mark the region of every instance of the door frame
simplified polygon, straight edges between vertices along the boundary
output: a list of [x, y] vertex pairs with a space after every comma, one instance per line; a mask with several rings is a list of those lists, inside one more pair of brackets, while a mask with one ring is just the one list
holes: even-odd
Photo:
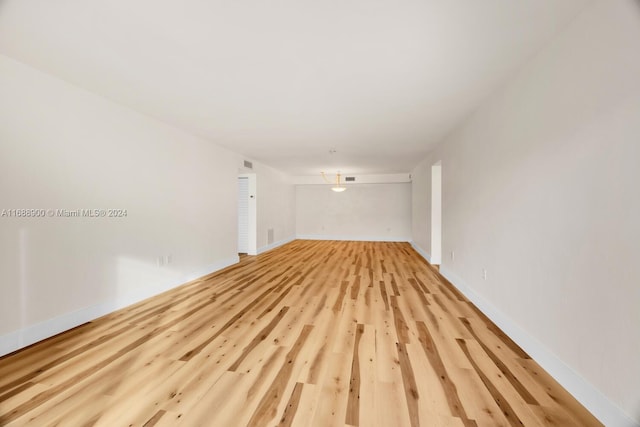
[[440, 160], [431, 166], [431, 246], [431, 264], [440, 265], [442, 261], [442, 162]]
[[248, 178], [248, 192], [249, 196], [248, 205], [248, 255], [257, 255], [257, 178], [255, 173], [238, 174], [238, 178]]

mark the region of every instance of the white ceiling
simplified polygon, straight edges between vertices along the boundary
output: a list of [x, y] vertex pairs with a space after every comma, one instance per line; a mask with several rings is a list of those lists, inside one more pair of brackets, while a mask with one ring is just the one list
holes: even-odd
[[574, 18], [592, 0], [273, 0], [179, 0], [0, 0], [0, 52], [86, 89], [204, 137], [254, 159], [293, 174], [312, 174], [339, 169], [346, 173], [384, 173], [407, 172], [486, 96]]

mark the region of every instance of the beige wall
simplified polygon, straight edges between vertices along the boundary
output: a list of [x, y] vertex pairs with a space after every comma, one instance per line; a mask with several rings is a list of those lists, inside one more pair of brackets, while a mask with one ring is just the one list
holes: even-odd
[[[628, 0], [596, 2], [548, 47], [541, 52], [438, 147], [437, 151], [414, 170], [414, 241], [428, 252], [429, 165], [442, 159], [443, 175], [443, 271], [514, 334], [516, 339], [608, 425], [625, 425], [625, 416], [615, 417], [616, 406], [638, 423], [640, 417], [640, 203], [640, 2]], [[487, 280], [482, 280], [482, 268], [487, 270]], [[452, 250], [456, 253], [455, 262], [448, 257]]]

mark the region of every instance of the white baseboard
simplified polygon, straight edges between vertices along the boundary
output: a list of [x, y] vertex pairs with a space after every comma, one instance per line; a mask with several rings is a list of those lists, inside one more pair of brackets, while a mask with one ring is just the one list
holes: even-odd
[[[188, 275], [185, 276], [184, 275], [182, 285], [194, 280], [213, 273], [235, 264], [239, 263], [239, 257], [240, 256], [236, 255], [229, 258], [221, 260], [206, 267], [195, 271]], [[181, 284], [177, 284], [175, 287], [180, 286]]]
[[518, 325], [510, 318], [483, 297], [470, 288], [463, 280], [445, 266], [440, 266], [440, 273], [446, 278], [481, 311], [526, 352], [547, 372], [597, 418], [607, 427], [640, 427], [640, 423], [635, 421], [600, 391], [564, 362], [545, 346]]
[[347, 241], [365, 241], [388, 242], [408, 242], [411, 240], [406, 237], [368, 236], [364, 237], [360, 236], [348, 236], [326, 235], [297, 235], [296, 238], [302, 240], [324, 240]]
[[423, 249], [419, 246], [412, 240], [410, 243], [413, 248], [417, 252], [425, 259], [430, 263], [431, 263], [431, 258], [429, 254]]
[[148, 286], [103, 302], [55, 317], [39, 323], [25, 327], [19, 330], [0, 336], [0, 357], [90, 321], [117, 310], [162, 293], [198, 278], [222, 269], [239, 262], [239, 257], [235, 256], [215, 263], [185, 276], [174, 282], [157, 286]]
[[0, 337], [0, 357], [55, 335], [59, 333], [73, 328], [95, 318], [99, 317], [107, 313], [101, 305], [94, 305], [55, 317], [46, 321], [35, 324], [16, 331], [11, 332]]
[[258, 249], [257, 253], [258, 255], [288, 243], [296, 239], [295, 235], [290, 237], [286, 238], [268, 245], [262, 247]]

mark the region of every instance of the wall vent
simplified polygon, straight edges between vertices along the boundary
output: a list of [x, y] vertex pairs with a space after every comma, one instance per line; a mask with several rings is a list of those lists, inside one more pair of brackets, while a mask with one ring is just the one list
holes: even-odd
[[354, 176], [350, 177], [345, 177], [345, 182], [354, 182], [356, 181], [356, 177], [352, 177]]
[[245, 160], [244, 161], [244, 167], [249, 169], [253, 169], [253, 167], [252, 162]]

